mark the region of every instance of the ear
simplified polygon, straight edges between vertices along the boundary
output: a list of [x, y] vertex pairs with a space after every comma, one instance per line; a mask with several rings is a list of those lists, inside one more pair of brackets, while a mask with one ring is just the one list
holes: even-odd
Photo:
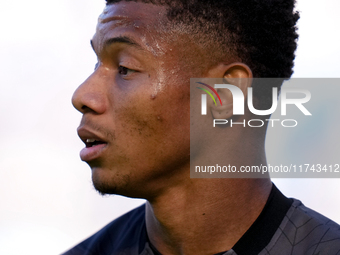
[[[220, 64], [211, 69], [208, 74], [210, 77], [219, 78], [224, 78], [226, 84], [230, 84], [238, 87], [242, 91], [244, 96], [245, 101], [247, 97], [247, 88], [251, 86], [253, 77], [250, 69], [246, 64], [236, 62], [228, 65]], [[221, 89], [217, 89], [217, 93], [218, 93], [222, 101], [222, 105], [218, 104], [219, 105], [211, 104], [209, 106], [214, 119], [230, 119], [233, 115], [233, 96], [230, 90], [225, 88]]]

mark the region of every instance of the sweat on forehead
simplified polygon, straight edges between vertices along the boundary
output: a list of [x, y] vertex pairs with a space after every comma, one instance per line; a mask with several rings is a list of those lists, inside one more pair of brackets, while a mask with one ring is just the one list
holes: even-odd
[[[148, 13], [144, 13], [143, 9], [138, 8], [139, 3], [135, 2], [137, 6], [134, 8], [121, 8], [117, 9], [110, 5], [107, 5], [103, 12], [99, 17], [99, 23], [103, 23], [102, 24], [114, 21], [121, 24], [125, 23], [128, 24], [134, 23], [137, 28], [139, 24], [142, 20], [147, 24], [152, 22], [154, 27], [156, 23], [157, 24], [162, 24], [165, 14], [164, 8], [162, 8], [159, 6], [150, 4], [148, 7]], [[123, 3], [126, 1], [122, 1], [122, 5]]]
[[93, 43], [95, 51], [98, 53], [104, 49], [102, 48], [114, 42], [118, 42], [118, 38], [122, 43], [127, 43], [134, 46], [139, 46], [138, 49], [147, 49], [152, 52], [159, 54], [159, 49], [158, 44], [164, 40], [165, 29], [162, 20], [166, 19], [165, 16], [165, 8], [160, 6], [153, 5], [149, 5], [145, 9], [145, 4], [139, 3], [128, 4], [125, 2], [114, 5], [108, 5], [99, 17], [96, 32], [93, 38]]

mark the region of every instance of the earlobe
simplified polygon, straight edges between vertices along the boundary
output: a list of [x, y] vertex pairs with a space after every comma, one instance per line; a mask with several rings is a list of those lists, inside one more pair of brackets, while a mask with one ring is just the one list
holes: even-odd
[[221, 99], [222, 103], [222, 106], [221, 104], [217, 104], [217, 105], [212, 104], [210, 108], [211, 110], [212, 115], [214, 119], [228, 119], [232, 117], [233, 113], [233, 102], [232, 93], [227, 89], [217, 89], [217, 93], [218, 93]]

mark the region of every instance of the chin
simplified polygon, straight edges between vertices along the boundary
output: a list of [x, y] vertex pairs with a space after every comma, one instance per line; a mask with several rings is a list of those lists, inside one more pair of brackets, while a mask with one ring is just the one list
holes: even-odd
[[127, 175], [122, 175], [117, 173], [113, 173], [112, 171], [106, 169], [106, 170], [98, 168], [92, 168], [92, 181], [95, 189], [102, 195], [116, 194], [117, 195], [124, 195], [125, 192], [130, 182], [130, 175], [126, 174]]

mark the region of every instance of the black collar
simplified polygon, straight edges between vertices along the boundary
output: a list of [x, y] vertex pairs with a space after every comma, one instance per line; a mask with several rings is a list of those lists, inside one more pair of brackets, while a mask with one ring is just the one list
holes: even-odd
[[233, 249], [238, 255], [256, 255], [260, 253], [268, 244], [279, 227], [281, 223], [292, 204], [293, 200], [286, 197], [278, 190], [273, 183], [271, 192], [269, 196], [266, 204], [264, 208], [259, 216], [247, 231], [239, 240], [234, 246]]
[[[259, 216], [247, 231], [232, 248], [236, 253], [238, 255], [256, 255], [260, 253], [266, 246], [270, 241], [281, 223], [292, 204], [293, 200], [286, 197], [278, 190], [273, 183], [270, 194], [264, 208]], [[155, 255], [161, 255], [151, 243], [148, 238], [145, 226], [144, 227], [145, 233], [144, 238], [142, 234], [141, 242], [144, 243], [143, 248], [148, 241], [150, 247]], [[221, 255], [226, 252], [222, 252], [215, 255]]]

